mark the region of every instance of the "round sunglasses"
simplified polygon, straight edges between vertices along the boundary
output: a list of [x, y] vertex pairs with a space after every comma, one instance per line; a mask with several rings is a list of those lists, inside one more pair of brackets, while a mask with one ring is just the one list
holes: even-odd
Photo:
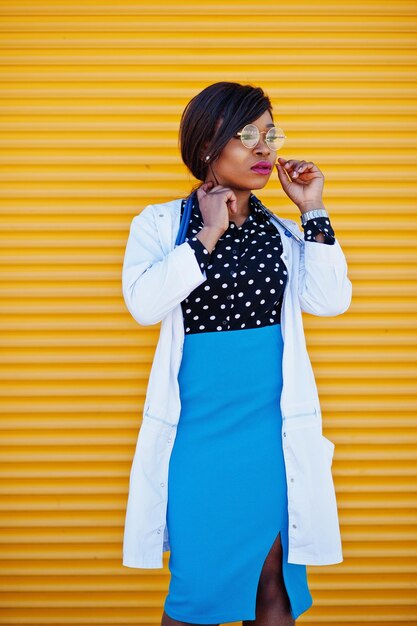
[[273, 151], [277, 151], [284, 144], [286, 137], [283, 130], [279, 127], [276, 126], [272, 127], [267, 131], [260, 131], [256, 125], [252, 124], [247, 124], [240, 132], [236, 133], [236, 137], [240, 137], [242, 144], [247, 148], [252, 149], [258, 145], [262, 133], [266, 133], [265, 140], [268, 147]]

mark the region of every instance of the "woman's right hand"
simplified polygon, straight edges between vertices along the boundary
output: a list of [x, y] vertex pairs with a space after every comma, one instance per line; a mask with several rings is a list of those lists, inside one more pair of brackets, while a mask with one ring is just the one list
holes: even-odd
[[229, 228], [229, 209], [232, 215], [237, 212], [237, 199], [235, 193], [229, 188], [219, 185], [215, 186], [213, 182], [210, 181], [201, 185], [197, 190], [197, 195], [200, 209], [203, 219], [205, 227], [218, 231], [222, 234]]

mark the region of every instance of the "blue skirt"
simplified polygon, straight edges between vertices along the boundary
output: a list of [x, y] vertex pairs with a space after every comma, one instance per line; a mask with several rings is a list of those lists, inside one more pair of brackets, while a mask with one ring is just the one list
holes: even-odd
[[264, 562], [279, 532], [282, 548], [282, 573], [294, 620], [309, 608], [313, 601], [308, 587], [306, 565], [288, 563], [288, 510], [286, 474], [282, 446], [280, 399], [282, 388], [282, 358], [283, 342], [280, 323], [259, 328], [200, 333], [185, 335], [183, 354], [178, 378], [180, 387], [181, 413], [169, 466], [167, 521], [170, 544], [169, 568], [171, 575], [164, 611], [173, 619], [196, 624], [213, 624], [255, 619], [258, 583]]

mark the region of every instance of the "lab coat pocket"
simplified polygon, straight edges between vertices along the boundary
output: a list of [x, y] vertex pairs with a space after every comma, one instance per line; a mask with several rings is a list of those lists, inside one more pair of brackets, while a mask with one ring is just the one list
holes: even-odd
[[341, 550], [336, 501], [331, 468], [334, 449], [334, 444], [322, 435], [321, 418], [317, 412], [305, 410], [287, 417], [283, 424], [283, 432], [284, 452], [287, 469], [290, 523], [289, 542], [294, 551], [302, 549], [304, 554], [309, 556], [311, 564], [324, 564], [339, 561]]
[[297, 404], [292, 404], [291, 409], [284, 409], [281, 407], [286, 427], [290, 430], [304, 428], [316, 424], [321, 427], [321, 414], [319, 409], [311, 402], [301, 402]]
[[321, 463], [316, 466], [316, 479], [312, 493], [315, 503], [312, 509], [312, 515], [313, 525], [316, 530], [315, 535], [315, 543], [317, 556], [321, 558], [321, 564], [328, 564], [340, 562], [343, 560], [336, 494], [335, 489], [332, 472], [332, 465], [335, 447], [335, 444], [321, 434], [322, 454]]

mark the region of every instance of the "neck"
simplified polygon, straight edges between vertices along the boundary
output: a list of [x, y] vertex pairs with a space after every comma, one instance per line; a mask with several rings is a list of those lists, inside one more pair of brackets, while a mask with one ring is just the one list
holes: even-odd
[[[234, 193], [237, 199], [237, 211], [234, 215], [235, 217], [240, 218], [246, 217], [250, 214], [249, 199], [252, 191], [237, 189], [230, 187]], [[209, 183], [210, 179], [216, 185], [221, 184], [209, 177], [204, 181]]]
[[251, 192], [244, 190], [237, 190], [232, 188], [236, 196], [237, 200], [237, 211], [235, 215], [237, 217], [246, 217], [250, 214], [249, 199]]

